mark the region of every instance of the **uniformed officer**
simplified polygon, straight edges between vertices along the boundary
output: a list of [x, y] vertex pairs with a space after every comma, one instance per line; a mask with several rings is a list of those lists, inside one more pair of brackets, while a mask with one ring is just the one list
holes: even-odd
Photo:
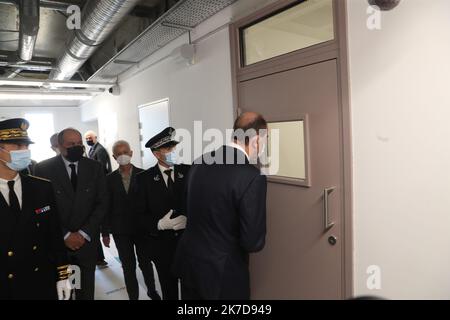
[[174, 140], [175, 129], [168, 127], [147, 142], [146, 147], [151, 149], [158, 162], [155, 166], [137, 175], [137, 211], [142, 230], [147, 238], [148, 252], [149, 256], [155, 263], [161, 285], [164, 300], [178, 300], [178, 279], [171, 274], [171, 265], [181, 231], [186, 228], [186, 221], [184, 199], [185, 182], [190, 166], [177, 163], [177, 154], [175, 149], [178, 142]]
[[18, 173], [29, 165], [31, 161], [28, 146], [33, 143], [29, 138], [27, 132], [29, 124], [25, 119], [11, 119], [0, 122], [0, 268], [0, 300], [48, 300], [53, 299], [68, 300], [71, 292], [70, 288], [67, 257], [62, 234], [58, 218], [58, 210], [56, 206], [52, 187], [50, 181]]

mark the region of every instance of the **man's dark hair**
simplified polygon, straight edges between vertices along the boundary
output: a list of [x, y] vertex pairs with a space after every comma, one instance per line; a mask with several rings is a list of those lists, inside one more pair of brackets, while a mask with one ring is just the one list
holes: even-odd
[[80, 131], [76, 129], [72, 128], [67, 128], [58, 133], [58, 144], [62, 146], [64, 143], [64, 135], [65, 133], [70, 131], [78, 133], [82, 138], [82, 135]]
[[236, 141], [243, 142], [248, 146], [250, 139], [257, 135], [259, 135], [261, 130], [267, 130], [268, 126], [267, 122], [262, 115], [255, 113], [249, 112], [241, 115], [237, 118], [234, 124], [233, 131], [234, 129], [233, 135], [233, 139], [236, 143]]

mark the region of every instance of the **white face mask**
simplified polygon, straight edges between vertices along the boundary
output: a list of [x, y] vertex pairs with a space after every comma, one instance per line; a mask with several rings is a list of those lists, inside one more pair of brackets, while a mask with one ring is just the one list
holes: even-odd
[[118, 159], [116, 160], [119, 165], [124, 166], [128, 165], [131, 161], [131, 156], [124, 154], [126, 155], [122, 155], [116, 158]]

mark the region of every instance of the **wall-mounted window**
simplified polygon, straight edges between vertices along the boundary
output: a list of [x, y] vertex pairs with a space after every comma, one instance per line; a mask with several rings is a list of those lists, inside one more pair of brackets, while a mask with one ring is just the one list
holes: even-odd
[[298, 4], [274, 15], [265, 18], [251, 25], [241, 29], [242, 57], [242, 65], [246, 66], [282, 55], [329, 41], [334, 39], [333, 0], [306, 0]]

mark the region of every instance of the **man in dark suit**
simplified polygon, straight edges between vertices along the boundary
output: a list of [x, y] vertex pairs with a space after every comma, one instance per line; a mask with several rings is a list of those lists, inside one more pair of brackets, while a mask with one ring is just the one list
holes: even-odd
[[171, 272], [172, 261], [181, 232], [186, 227], [186, 219], [183, 199], [185, 187], [185, 180], [190, 166], [184, 165], [177, 165], [176, 152], [175, 148], [178, 142], [174, 140], [175, 130], [169, 127], [162, 131], [147, 142], [146, 147], [151, 149], [158, 162], [155, 166], [137, 175], [137, 202], [142, 231], [147, 238], [148, 252], [148, 257], [155, 262], [156, 267], [161, 285], [164, 300], [178, 300], [178, 280]]
[[27, 131], [29, 124], [25, 119], [11, 119], [0, 122], [0, 209], [2, 222], [0, 224], [0, 300], [25, 300], [70, 299], [70, 288], [67, 256], [59, 222], [58, 211], [50, 181], [18, 173], [29, 165], [31, 160], [28, 148], [29, 144], [33, 143], [28, 137]]
[[[106, 175], [111, 173], [112, 169], [110, 157], [108, 152], [104, 146], [99, 143], [97, 135], [94, 131], [90, 130], [85, 133], [85, 139], [86, 143], [90, 148], [88, 154], [88, 158], [98, 161], [102, 164]], [[107, 265], [101, 243], [99, 242], [97, 249], [97, 265], [100, 267], [106, 267]]]
[[138, 168], [131, 164], [133, 153], [128, 142], [121, 140], [113, 144], [113, 156], [120, 168], [107, 176], [107, 183], [109, 198], [109, 208], [102, 228], [103, 238], [103, 242], [106, 247], [110, 247], [110, 234], [112, 232], [122, 265], [126, 287], [130, 300], [139, 300], [139, 287], [136, 275], [136, 252], [139, 262], [139, 266], [142, 271], [147, 288], [147, 294], [153, 300], [162, 300], [155, 289], [155, 280], [151, 260], [146, 258], [145, 253], [145, 244], [142, 239], [137, 233], [137, 228], [138, 222], [134, 203], [134, 199], [136, 180], [136, 175], [145, 170]]
[[104, 146], [98, 142], [98, 138], [96, 133], [92, 131], [85, 132], [85, 137], [86, 143], [90, 148], [88, 153], [88, 157], [99, 162], [103, 165], [106, 175], [112, 172], [111, 160], [108, 152]]
[[97, 256], [97, 248], [100, 236], [99, 229], [107, 210], [108, 202], [106, 184], [106, 179], [102, 165], [96, 161], [82, 157], [84, 150], [82, 136], [76, 129], [69, 128], [59, 132], [58, 141], [61, 155], [47, 160], [38, 164], [35, 169], [36, 175], [51, 180], [55, 191], [57, 204], [60, 210], [60, 218], [66, 246], [71, 264], [78, 265], [81, 270], [81, 289], [76, 291], [76, 299], [83, 300], [93, 300], [95, 288], [95, 271]]
[[237, 119], [234, 128], [234, 142], [196, 160], [190, 171], [187, 184], [187, 213], [188, 225], [179, 243], [174, 265], [174, 272], [181, 277], [183, 299], [212, 299], [243, 300], [250, 298], [250, 286], [248, 265], [249, 261], [249, 253], [259, 251], [264, 247], [266, 230], [266, 178], [255, 165], [264, 148], [267, 123], [260, 115], [253, 113], [245, 113]]

